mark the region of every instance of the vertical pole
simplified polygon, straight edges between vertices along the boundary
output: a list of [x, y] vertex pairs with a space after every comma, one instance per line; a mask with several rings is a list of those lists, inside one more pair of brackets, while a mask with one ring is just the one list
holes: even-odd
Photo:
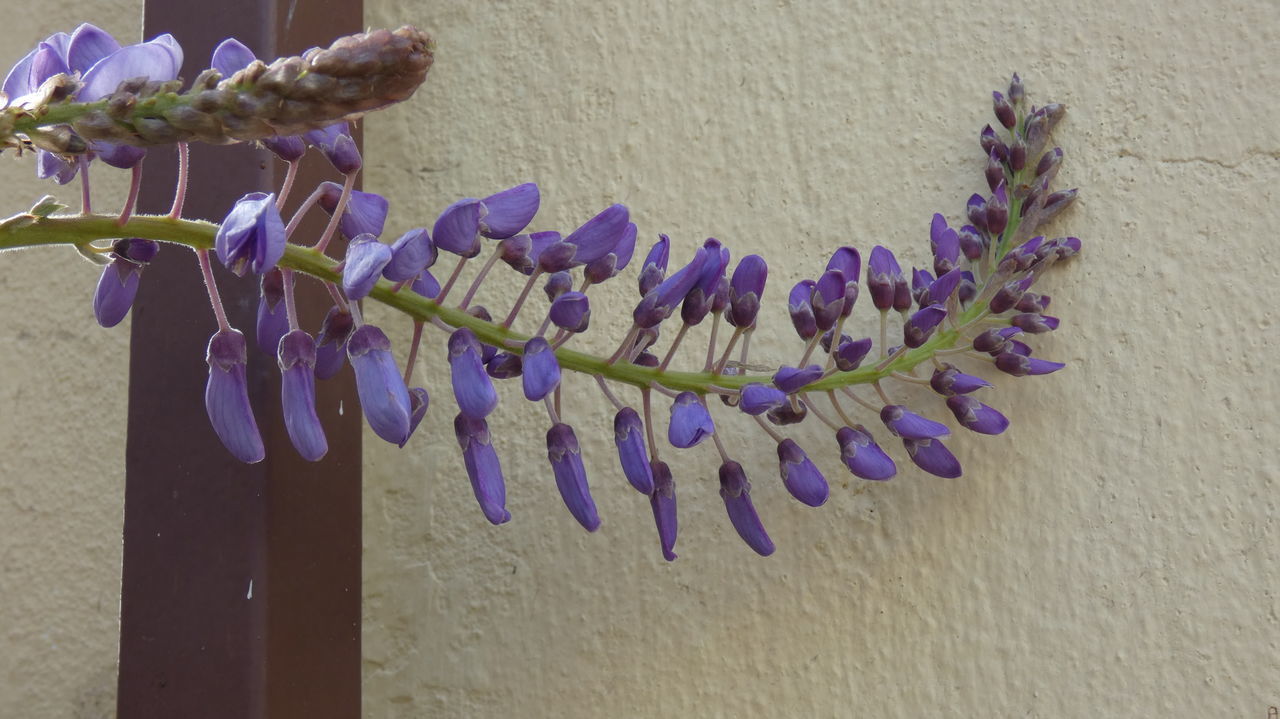
[[[205, 345], [216, 328], [192, 253], [166, 245], [145, 276], [133, 311], [126, 472], [118, 716], [124, 719], [167, 717], [216, 718], [358, 717], [360, 712], [360, 566], [361, 538], [360, 411], [349, 371], [319, 384], [318, 409], [329, 439], [329, 453], [319, 464], [302, 461], [290, 445], [281, 417], [279, 375], [274, 361], [254, 346], [257, 281], [215, 269], [231, 323], [249, 339], [249, 391], [268, 456], [263, 463], [244, 466], [230, 456], [215, 437], [204, 410]], [[214, 4], [183, 0], [146, 0], [144, 37], [171, 32], [186, 51], [182, 77], [189, 80], [205, 67], [217, 42], [234, 35], [265, 59], [296, 53], [362, 29], [361, 0], [227, 0]], [[284, 166], [269, 153], [247, 146], [217, 147], [193, 145], [185, 216], [219, 221], [243, 193], [277, 189]], [[176, 154], [171, 147], [149, 150], [139, 206], [141, 212], [167, 213], [176, 180]], [[303, 327], [314, 333], [330, 304], [326, 291], [306, 278], [299, 278], [299, 306]], [[333, 170], [312, 152], [297, 183], [291, 208]], [[324, 224], [312, 216], [295, 237], [317, 237]]]

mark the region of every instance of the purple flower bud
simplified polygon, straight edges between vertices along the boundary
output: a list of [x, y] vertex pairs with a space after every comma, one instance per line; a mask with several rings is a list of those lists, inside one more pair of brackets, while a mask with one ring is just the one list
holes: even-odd
[[973, 272], [963, 269], [956, 296], [962, 305], [966, 305], [971, 302], [977, 297], [978, 291]]
[[728, 306], [731, 287], [729, 277], [721, 276], [718, 282], [711, 304], [711, 312], [718, 314], [723, 313]]
[[975, 432], [992, 435], [1000, 434], [1008, 427], [1009, 421], [1004, 415], [990, 407], [972, 398], [962, 395], [956, 395], [947, 398], [947, 406], [959, 422], [967, 428]]
[[484, 209], [479, 200], [474, 198], [465, 198], [455, 202], [445, 209], [435, 222], [431, 234], [436, 248], [465, 257], [474, 257], [480, 253], [480, 224]]
[[912, 272], [911, 291], [912, 297], [915, 303], [922, 307], [927, 306], [928, 292], [929, 287], [934, 281], [934, 277], [928, 271], [916, 268], [913, 268]]
[[990, 189], [993, 191], [1002, 183], [1006, 180], [1004, 165], [993, 148], [989, 155], [987, 164], [985, 168], [984, 175]]
[[[820, 346], [824, 352], [830, 353], [832, 349], [831, 344], [834, 337], [834, 330], [829, 330], [820, 337]], [[837, 347], [841, 344], [851, 341], [853, 339], [847, 334], [842, 333], [838, 342]]]
[[303, 137], [308, 144], [320, 150], [340, 174], [350, 175], [360, 169], [362, 165], [361, 155], [345, 121], [305, 133]]
[[1003, 181], [994, 191], [992, 196], [987, 202], [985, 212], [985, 221], [986, 229], [994, 236], [1000, 235], [1007, 226], [1008, 214], [1008, 200], [1006, 187]]
[[1022, 331], [1011, 326], [1005, 328], [995, 328], [987, 330], [975, 337], [972, 343], [973, 350], [987, 353], [998, 354], [1004, 351], [1008, 344], [1008, 338]]
[[925, 343], [948, 313], [942, 305], [934, 304], [926, 307], [913, 314], [904, 325], [903, 335], [905, 346], [912, 348], [919, 347]]
[[1015, 134], [1013, 141], [1009, 146], [1009, 165], [1011, 170], [1016, 173], [1022, 171], [1026, 165], [1028, 149], [1026, 144], [1020, 135]]
[[732, 326], [746, 328], [754, 326], [767, 278], [768, 271], [766, 261], [758, 255], [748, 255], [741, 260], [735, 270], [730, 283], [728, 321]]
[[654, 354], [643, 350], [633, 361], [637, 366], [655, 368], [659, 366], [660, 362], [659, 358]]
[[817, 281], [813, 289], [810, 299], [816, 324], [819, 330], [824, 331], [832, 328], [840, 316], [843, 309], [845, 294], [846, 281], [844, 275], [839, 270], [827, 270]]
[[565, 423], [556, 423], [547, 433], [548, 457], [551, 463], [557, 486], [562, 499], [572, 515], [587, 531], [593, 532], [601, 525], [596, 507], [590, 493], [577, 439], [572, 428]]
[[283, 223], [275, 205], [275, 195], [257, 192], [247, 194], [239, 200], [218, 229], [215, 240], [216, 253], [224, 265], [238, 276], [243, 276], [247, 269], [259, 275], [272, 269], [283, 255], [286, 242]]
[[[538, 267], [544, 272], [553, 273], [567, 270], [575, 266], [575, 258], [578, 248], [574, 245], [559, 239], [559, 235], [555, 233], [536, 233], [530, 237], [534, 244], [531, 250], [531, 257], [536, 257]], [[544, 244], [545, 240], [541, 236], [554, 235], [554, 239], [548, 244]], [[552, 237], [546, 236], [547, 241]]]
[[117, 256], [104, 267], [94, 296], [93, 307], [95, 317], [100, 326], [107, 328], [113, 327], [120, 323], [128, 313], [136, 296], [143, 265]]
[[614, 204], [589, 220], [565, 238], [565, 242], [577, 248], [574, 258], [574, 264], [587, 264], [603, 257], [614, 250], [622, 238], [629, 222], [629, 212], [624, 205]]
[[678, 530], [677, 509], [674, 482], [668, 465], [660, 461], [653, 461], [652, 466], [654, 489], [650, 496], [651, 507], [658, 532], [663, 555], [666, 561], [674, 561], [678, 556], [673, 552]]
[[659, 239], [651, 248], [642, 266], [638, 281], [639, 291], [642, 297], [646, 295], [663, 281], [669, 260], [669, 249], [670, 241], [667, 235], [659, 235]]
[[1047, 310], [1051, 302], [1051, 298], [1047, 295], [1044, 295], [1032, 292], [1024, 292], [1013, 308], [1019, 312], [1028, 313], [1042, 313]]
[[974, 194], [969, 198], [966, 208], [966, 214], [973, 226], [982, 231], [989, 231], [986, 215], [987, 205], [986, 199], [982, 195]]
[[393, 282], [401, 282], [414, 279], [425, 269], [433, 265], [437, 258], [437, 252], [426, 228], [416, 228], [405, 233], [391, 245], [391, 259], [381, 272], [385, 278]]
[[716, 238], [708, 238], [704, 243], [703, 248], [708, 258], [703, 267], [696, 287], [701, 290], [705, 296], [710, 297], [714, 294], [721, 278], [724, 274], [730, 262], [730, 252]]
[[931, 474], [944, 478], [959, 478], [963, 473], [959, 462], [939, 439], [904, 439], [903, 443], [912, 461], [921, 469]]
[[538, 401], [543, 399], [560, 384], [561, 370], [554, 352], [544, 337], [534, 337], [525, 343], [523, 363], [523, 391], [526, 398], [531, 401]]
[[868, 262], [867, 285], [872, 297], [873, 303], [877, 309], [884, 310], [891, 308], [903, 311], [910, 308], [911, 302], [910, 291], [899, 265], [891, 251], [881, 246], [875, 246], [872, 251]]
[[996, 292], [989, 303], [988, 307], [993, 314], [1000, 314], [1012, 308], [1035, 279], [1031, 277], [1009, 282]]
[[872, 437], [861, 425], [857, 427], [844, 427], [837, 431], [837, 440], [840, 447], [842, 460], [854, 475], [867, 480], [887, 480], [896, 474], [896, 466], [893, 460], [877, 445]]
[[485, 516], [493, 524], [498, 525], [510, 521], [511, 515], [505, 508], [505, 484], [499, 459], [493, 446], [490, 432], [485, 420], [460, 414], [454, 420], [455, 436], [463, 452], [464, 464], [476, 498]]
[[944, 438], [950, 435], [949, 429], [944, 425], [909, 411], [906, 407], [899, 405], [886, 405], [881, 411], [880, 415], [881, 419], [891, 432], [897, 436], [910, 439], [925, 439]]
[[695, 254], [692, 261], [661, 282], [644, 296], [633, 312], [633, 320], [641, 328], [652, 328], [671, 315], [675, 308], [689, 293], [698, 284], [704, 265], [713, 260], [705, 248], [700, 248]]
[[429, 270], [423, 270], [421, 274], [414, 280], [411, 287], [412, 291], [423, 297], [430, 298], [435, 298], [439, 294], [441, 287], [437, 279], [431, 274]]
[[695, 393], [686, 391], [677, 396], [672, 407], [668, 435], [669, 442], [675, 447], [684, 449], [695, 446], [714, 433], [715, 429], [712, 419], [706, 407]]
[[1036, 334], [1045, 333], [1057, 329], [1060, 320], [1056, 317], [1042, 315], [1038, 313], [1027, 312], [1015, 315], [1010, 318], [1010, 324], [1030, 334]]
[[[350, 240], [361, 234], [380, 236], [384, 228], [389, 205], [387, 200], [381, 195], [353, 190], [350, 194], [339, 223], [339, 229], [342, 235]], [[316, 203], [331, 216], [336, 210], [342, 194], [342, 186], [332, 182], [325, 182], [320, 185], [321, 192]]]
[[802, 280], [793, 287], [789, 295], [788, 310], [794, 327], [799, 336], [805, 340], [810, 340], [817, 334], [818, 329], [811, 301], [816, 283], [812, 280]]
[[1017, 72], [1015, 72], [1012, 77], [1008, 93], [1009, 101], [1015, 105], [1020, 104], [1024, 98], [1024, 89], [1022, 81]]
[[993, 99], [994, 112], [998, 121], [1007, 129], [1011, 129], [1015, 126], [1017, 121], [1015, 112], [1011, 104], [1005, 98], [1002, 93], [997, 91], [992, 93]]
[[996, 355], [996, 367], [1005, 373], [1015, 376], [1040, 375], [1054, 372], [1062, 368], [1066, 364], [1034, 358], [1014, 352], [1004, 352]]
[[615, 441], [619, 454], [619, 458], [624, 475], [633, 487], [643, 494], [650, 495], [654, 490], [654, 474], [648, 456], [643, 423], [637, 412], [633, 408], [625, 407], [615, 415], [614, 425]]
[[861, 274], [861, 259], [857, 250], [849, 246], [844, 246], [837, 249], [827, 263], [826, 270], [839, 270], [849, 283], [856, 284]]
[[961, 250], [960, 236], [957, 231], [947, 226], [945, 219], [941, 214], [935, 214], [931, 231], [931, 247], [934, 258], [934, 273], [940, 277], [958, 267]]
[[327, 452], [328, 446], [324, 431], [315, 409], [315, 382], [316, 346], [312, 337], [302, 329], [288, 332], [279, 342], [278, 363], [281, 373], [282, 412], [289, 437], [296, 450], [307, 461], [319, 461]]
[[361, 234], [352, 239], [348, 245], [342, 275], [342, 287], [349, 300], [355, 301], [367, 296], [392, 258], [392, 251], [390, 247], [382, 243], [373, 234]]
[[1047, 222], [1064, 210], [1074, 202], [1078, 194], [1078, 189], [1074, 188], [1071, 189], [1055, 192], [1046, 197], [1039, 221], [1041, 223]]
[[976, 261], [980, 259], [984, 251], [984, 245], [982, 237], [978, 229], [970, 225], [964, 225], [958, 232], [958, 238], [960, 247], [962, 252], [967, 259], [971, 261]]
[[494, 379], [504, 380], [522, 376], [523, 372], [523, 360], [521, 356], [513, 353], [500, 352], [484, 364], [487, 374]]
[[538, 211], [540, 203], [540, 194], [537, 185], [533, 183], [525, 183], [489, 196], [480, 201], [487, 211], [480, 221], [479, 232], [486, 237], [493, 239], [505, 239], [518, 233], [526, 227]]
[[873, 346], [872, 338], [868, 337], [858, 340], [842, 341], [837, 349], [836, 358], [836, 367], [841, 371], [851, 371], [857, 368]]
[[1082, 244], [1079, 238], [1073, 237], [1066, 237], [1053, 240], [1052, 245], [1057, 259], [1061, 260], [1077, 255], [1081, 250]]
[[265, 449], [249, 402], [246, 376], [247, 346], [244, 336], [236, 329], [219, 330], [211, 337], [207, 350], [209, 373], [205, 396], [206, 409], [214, 431], [231, 454], [244, 463], [257, 463], [265, 457]]
[[263, 146], [285, 162], [295, 162], [304, 156], [306, 151], [306, 145], [303, 139], [297, 136], [279, 136], [265, 138], [260, 141]]
[[773, 376], [772, 381], [777, 388], [787, 394], [791, 394], [816, 381], [822, 377], [824, 373], [823, 366], [816, 364], [812, 364], [802, 368], [798, 368], [786, 366], [781, 367]]
[[1063, 152], [1061, 148], [1055, 147], [1040, 158], [1035, 170], [1035, 175], [1038, 177], [1045, 175], [1060, 166], [1063, 158]]
[[282, 272], [277, 267], [262, 275], [256, 323], [256, 340], [259, 351], [271, 357], [277, 357], [280, 339], [290, 330], [287, 314], [287, 307], [285, 302]]
[[562, 329], [576, 333], [585, 331], [589, 327], [590, 317], [589, 301], [586, 295], [580, 292], [570, 291], [559, 296], [552, 302], [549, 313], [552, 323]]
[[[424, 417], [429, 407], [429, 396], [426, 389], [421, 387], [409, 388], [410, 406], [411, 409], [409, 431], [410, 437], [415, 432], [421, 421]], [[399, 447], [404, 447], [403, 442]], [[406, 444], [408, 440], [406, 437]]]
[[962, 373], [954, 366], [950, 364], [944, 364], [942, 368], [935, 370], [930, 380], [930, 386], [938, 393], [944, 396], [950, 396], [967, 394], [981, 388], [993, 386], [989, 382], [979, 377]]
[[760, 383], [751, 383], [742, 388], [740, 397], [739, 408], [744, 412], [753, 416], [762, 414], [768, 411], [782, 406], [787, 403], [786, 393], [775, 387]]
[[944, 305], [960, 284], [963, 277], [963, 271], [957, 268], [951, 270], [931, 283], [925, 295], [924, 305], [935, 304]]
[[316, 377], [322, 380], [331, 378], [342, 368], [346, 358], [346, 343], [353, 329], [353, 319], [351, 314], [335, 306], [328, 311], [317, 337], [317, 358], [315, 372]]
[[354, 329], [347, 341], [347, 354], [355, 373], [358, 396], [369, 427], [382, 439], [396, 445], [403, 445], [409, 437], [412, 409], [408, 391], [392, 355], [390, 342], [383, 331], [372, 325], [366, 324]]
[[780, 463], [780, 471], [784, 485], [791, 495], [808, 506], [815, 507], [823, 505], [829, 497], [829, 487], [824, 477], [802, 449], [792, 439], [786, 439], [778, 444], [777, 451]]
[[628, 223], [621, 237], [613, 251], [587, 264], [584, 269], [584, 277], [592, 284], [599, 284], [615, 276], [628, 264], [634, 252], [637, 229], [635, 223]]
[[461, 412], [469, 417], [484, 418], [497, 406], [498, 398], [494, 387], [483, 366], [480, 343], [473, 331], [464, 327], [453, 332], [448, 341], [448, 358], [451, 370], [451, 377], [454, 395]]
[[766, 414], [766, 419], [776, 425], [783, 426], [800, 423], [807, 417], [808, 411], [807, 406], [804, 402], [794, 399], [770, 410]]
[[986, 125], [980, 134], [980, 144], [985, 155], [989, 155], [994, 151], [999, 159], [1003, 162], [1008, 159], [1008, 148], [990, 125]]
[[762, 556], [770, 556], [776, 548], [764, 528], [750, 498], [750, 485], [740, 464], [729, 460], [720, 466], [719, 473], [721, 487], [720, 492], [733, 527], [748, 546]]

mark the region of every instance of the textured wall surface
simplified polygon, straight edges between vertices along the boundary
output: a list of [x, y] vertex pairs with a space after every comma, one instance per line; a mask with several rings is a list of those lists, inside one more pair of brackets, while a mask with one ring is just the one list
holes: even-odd
[[[507, 471], [511, 524], [491, 528], [475, 506], [456, 450], [440, 335], [431, 340], [420, 376], [437, 401], [419, 435], [401, 452], [370, 439], [366, 484], [367, 717], [638, 716], [1263, 716], [1280, 698], [1277, 412], [1275, 280], [1276, 181], [1280, 179], [1280, 125], [1276, 125], [1280, 13], [1275, 2], [987, 4], [972, 2], [369, 2], [370, 26], [415, 23], [437, 34], [438, 58], [426, 88], [409, 104], [368, 121], [368, 190], [390, 193], [393, 231], [430, 221], [447, 202], [536, 179], [545, 193], [538, 229], [570, 229], [613, 200], [630, 205], [645, 248], [658, 232], [670, 233], [682, 259], [708, 234], [770, 259], [773, 268], [756, 360], [794, 362], [799, 350], [779, 303], [793, 281], [819, 271], [834, 246], [887, 244], [918, 265], [926, 256], [929, 215], [939, 210], [956, 220], [969, 193], [984, 189], [976, 133], [990, 118], [990, 91], [1021, 70], [1033, 102], [1064, 101], [1071, 111], [1055, 137], [1066, 152], [1065, 185], [1082, 187], [1082, 200], [1050, 230], [1083, 237], [1086, 252], [1045, 281], [1064, 328], [1035, 342], [1039, 354], [1071, 363], [1058, 375], [1022, 380], [1002, 377], [988, 399], [1015, 422], [1002, 437], [956, 436], [965, 477], [947, 482], [910, 469], [886, 484], [861, 483], [838, 466], [829, 432], [808, 422], [794, 433], [836, 482], [830, 503], [817, 511], [797, 504], [779, 485], [771, 443], [744, 419], [719, 411], [731, 452], [751, 471], [757, 506], [780, 549], [768, 560], [754, 556], [724, 518], [710, 445], [679, 454], [680, 560], [662, 562], [647, 504], [616, 472], [608, 407], [579, 376], [567, 380], [567, 420], [577, 426], [604, 525], [587, 536], [561, 506], [544, 455], [545, 414], [508, 386], [493, 424]], [[635, 293], [630, 277], [597, 291], [592, 349], [610, 349]], [[504, 312], [515, 285], [505, 269], [480, 297]]]
[[[129, 320], [109, 331], [95, 323], [91, 307], [99, 270], [65, 247], [3, 254], [0, 258], [0, 299], [4, 304], [0, 329], [0, 716], [96, 718], [114, 716], [118, 643]], [[95, 0], [89, 13], [66, 1], [7, 7], [0, 28], [0, 74], [45, 37], [89, 20], [124, 40], [139, 36], [142, 0]], [[34, 183], [34, 155], [17, 158], [9, 151], [0, 157], [0, 217], [27, 209], [43, 194], [52, 194], [75, 209], [80, 205], [79, 180], [61, 188], [51, 182]], [[127, 191], [128, 173], [95, 167], [91, 173], [98, 208], [119, 208]]]

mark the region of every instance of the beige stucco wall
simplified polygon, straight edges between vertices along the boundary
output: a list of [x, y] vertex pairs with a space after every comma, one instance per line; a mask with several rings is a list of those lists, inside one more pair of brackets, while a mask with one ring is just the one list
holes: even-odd
[[[405, 451], [366, 437], [365, 715], [371, 717], [628, 716], [1261, 716], [1280, 700], [1277, 408], [1274, 232], [1280, 160], [1275, 52], [1280, 14], [1272, 2], [1144, 4], [1088, 1], [1003, 11], [979, 2], [563, 3], [368, 2], [368, 25], [420, 24], [438, 36], [438, 61], [426, 88], [411, 103], [368, 121], [367, 188], [392, 197], [391, 233], [431, 220], [447, 202], [533, 178], [545, 191], [539, 228], [569, 228], [613, 200], [630, 204], [644, 243], [668, 231], [683, 257], [708, 234], [772, 261], [770, 300], [753, 353], [760, 360], [793, 360], [797, 349], [777, 300], [795, 279], [818, 270], [835, 245], [885, 243], [914, 263], [925, 259], [928, 218], [936, 209], [956, 218], [968, 193], [982, 189], [975, 132], [988, 120], [987, 94], [1018, 68], [1034, 102], [1065, 101], [1071, 113], [1055, 137], [1068, 153], [1062, 180], [1082, 188], [1082, 200], [1055, 228], [1085, 239], [1085, 253], [1045, 282], [1065, 327], [1035, 346], [1071, 366], [1052, 377], [1000, 381], [990, 400], [1015, 421], [1003, 437], [961, 436], [953, 443], [967, 476], [946, 482], [909, 469], [890, 483], [869, 485], [842, 472], [827, 432], [809, 422], [793, 433], [836, 481], [831, 502], [817, 511], [799, 505], [778, 486], [773, 448], [742, 418], [719, 412], [731, 452], [751, 471], [758, 507], [780, 550], [758, 559], [731, 532], [715, 489], [713, 449], [680, 453], [681, 559], [661, 561], [647, 503], [616, 475], [608, 410], [580, 377], [567, 381], [568, 420], [577, 427], [605, 525], [589, 536], [563, 510], [544, 458], [545, 415], [508, 386], [494, 424], [507, 470], [512, 523], [494, 529], [476, 509], [458, 459], [439, 335], [418, 378], [433, 390], [434, 409]], [[0, 342], [0, 716], [106, 716], [113, 705], [122, 479], [126, 327], [100, 331], [88, 311], [96, 270], [52, 250], [0, 256], [0, 294], [7, 306]], [[56, 3], [7, 15], [0, 32], [6, 64], [34, 40], [85, 17]], [[590, 349], [606, 350], [635, 292], [630, 277], [597, 290]], [[51, 189], [28, 186], [30, 164], [0, 157], [0, 215]], [[94, 21], [128, 37], [140, 2], [96, 3]], [[504, 281], [481, 292], [484, 304], [505, 309], [512, 288]], [[408, 328], [375, 311], [402, 347]]]

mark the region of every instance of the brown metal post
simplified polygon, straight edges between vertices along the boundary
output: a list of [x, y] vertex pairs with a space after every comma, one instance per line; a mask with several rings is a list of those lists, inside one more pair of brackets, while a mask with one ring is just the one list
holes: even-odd
[[[349, 371], [319, 385], [318, 409], [329, 439], [329, 455], [317, 464], [302, 461], [290, 445], [280, 414], [278, 369], [254, 344], [257, 281], [216, 271], [231, 322], [248, 337], [250, 394], [268, 455], [257, 465], [242, 465], [228, 454], [211, 430], [204, 408], [205, 345], [216, 328], [192, 253], [165, 246], [141, 285], [133, 313], [128, 426], [118, 714], [121, 719], [358, 717], [360, 712], [360, 578], [361, 532], [360, 413]], [[266, 59], [298, 52], [363, 28], [361, 0], [224, 0], [216, 4], [182, 0], [146, 0], [145, 37], [171, 32], [186, 51], [183, 77], [189, 80], [207, 65], [214, 45], [233, 35]], [[248, 147], [193, 146], [185, 216], [219, 221], [243, 193], [277, 189], [284, 165], [264, 151]], [[166, 213], [173, 199], [177, 154], [164, 147], [148, 152], [139, 211]], [[303, 277], [298, 284], [303, 327], [315, 332], [330, 303], [323, 289]], [[319, 155], [307, 159], [289, 208], [334, 172]], [[324, 224], [311, 217], [298, 231], [299, 238], [317, 237]]]

